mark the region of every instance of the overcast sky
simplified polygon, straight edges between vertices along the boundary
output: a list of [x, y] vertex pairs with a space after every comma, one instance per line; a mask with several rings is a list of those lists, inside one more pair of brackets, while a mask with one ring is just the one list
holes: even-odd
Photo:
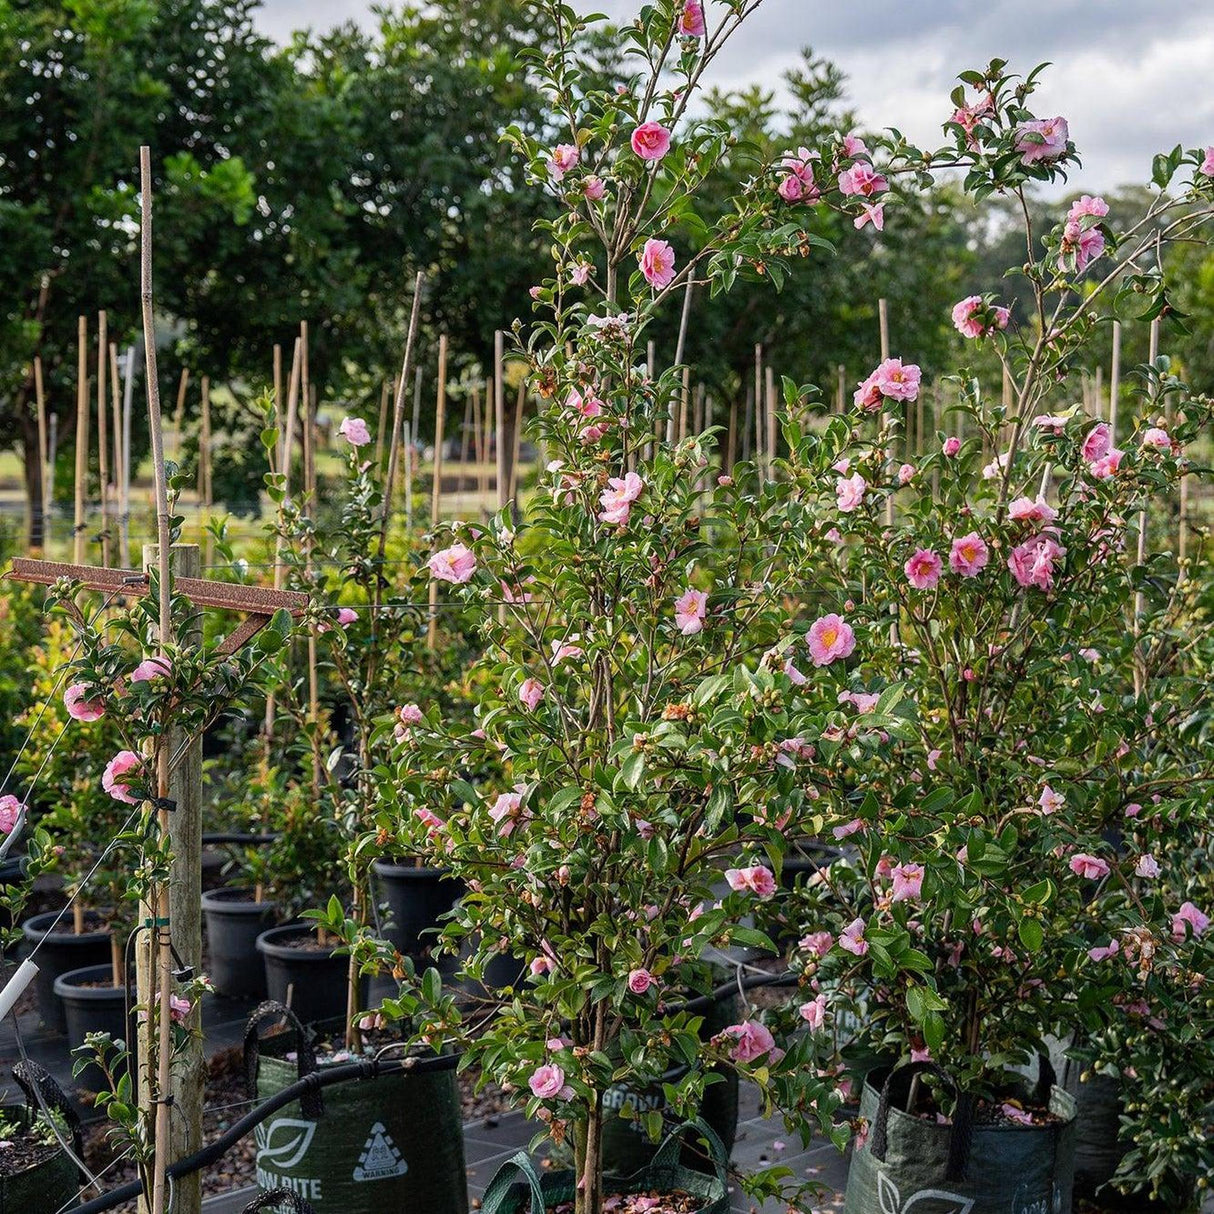
[[[717, 64], [713, 82], [725, 87], [759, 81], [771, 87], [807, 44], [839, 65], [848, 76], [848, 100], [869, 127], [896, 126], [913, 140], [934, 145], [949, 109], [948, 97], [956, 72], [1002, 57], [1023, 71], [1046, 59], [1052, 63], [1034, 105], [1040, 115], [1064, 114], [1085, 163], [1072, 177], [1071, 188], [1102, 189], [1122, 183], [1147, 181], [1151, 156], [1178, 143], [1206, 146], [1214, 142], [1214, 90], [1209, 73], [1214, 62], [1214, 0], [989, 0], [985, 5], [966, 0], [767, 0]], [[265, 0], [258, 21], [269, 35], [282, 39], [292, 28], [326, 26], [346, 19], [367, 20], [370, 0]], [[636, 12], [641, 0], [574, 0], [577, 7], [629, 20]]]

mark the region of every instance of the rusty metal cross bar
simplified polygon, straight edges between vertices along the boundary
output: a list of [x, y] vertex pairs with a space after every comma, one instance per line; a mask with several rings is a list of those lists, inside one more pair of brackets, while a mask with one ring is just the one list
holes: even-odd
[[[266, 625], [277, 610], [286, 609], [296, 617], [306, 609], [310, 600], [305, 593], [213, 581], [199, 578], [178, 577], [173, 580], [174, 591], [184, 596], [197, 606], [222, 609], [245, 613], [249, 617], [218, 647], [218, 652], [227, 655], [234, 654]], [[14, 558], [9, 576], [18, 581], [47, 585], [66, 578], [88, 589], [113, 594], [148, 595], [152, 586], [147, 571], [115, 569], [27, 558]]]

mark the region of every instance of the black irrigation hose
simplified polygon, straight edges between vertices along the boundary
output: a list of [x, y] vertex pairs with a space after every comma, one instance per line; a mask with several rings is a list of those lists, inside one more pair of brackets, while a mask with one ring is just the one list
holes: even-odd
[[[454, 1069], [461, 1055], [449, 1054], [432, 1058], [392, 1060], [365, 1059], [312, 1073], [269, 1098], [232, 1125], [224, 1134], [193, 1155], [179, 1161], [168, 1168], [169, 1177], [177, 1179], [215, 1163], [242, 1138], [273, 1113], [305, 1094], [352, 1080], [367, 1080], [404, 1071], [422, 1073]], [[696, 1013], [707, 1009], [713, 1002], [742, 988], [748, 990], [765, 986], [794, 984], [798, 977], [792, 970], [781, 973], [756, 975], [737, 982], [725, 983], [710, 993], [674, 1006], [668, 1010]], [[64, 1214], [100, 1214], [143, 1194], [143, 1183], [136, 1180], [82, 1204], [70, 1207]]]
[[[316, 1072], [298, 1081], [269, 1098], [232, 1125], [223, 1135], [193, 1155], [179, 1161], [168, 1168], [168, 1175], [174, 1180], [191, 1174], [218, 1161], [232, 1146], [273, 1113], [307, 1093], [352, 1080], [368, 1080], [405, 1071], [421, 1073], [454, 1069], [460, 1056], [452, 1054], [432, 1058], [387, 1060], [365, 1059]], [[65, 1214], [100, 1214], [141, 1195], [143, 1191], [142, 1181], [136, 1180], [82, 1204], [69, 1207]]]
[[280, 837], [276, 834], [256, 834], [232, 832], [207, 832], [203, 837], [204, 846], [240, 845], [261, 846], [272, 844]]

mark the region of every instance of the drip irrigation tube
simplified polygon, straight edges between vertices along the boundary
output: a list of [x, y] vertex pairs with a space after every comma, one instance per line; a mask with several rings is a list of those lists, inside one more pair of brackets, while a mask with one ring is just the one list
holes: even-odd
[[[368, 1080], [405, 1071], [422, 1073], [452, 1069], [457, 1066], [461, 1055], [449, 1054], [431, 1058], [415, 1059], [363, 1059], [312, 1073], [269, 1098], [236, 1122], [221, 1136], [196, 1153], [168, 1167], [168, 1177], [178, 1179], [215, 1163], [242, 1138], [273, 1113], [309, 1093], [352, 1080]], [[691, 999], [669, 1010], [695, 1013], [704, 1010], [716, 999], [742, 989], [747, 990], [765, 986], [794, 984], [798, 977], [793, 971], [758, 976], [724, 984], [708, 994]], [[136, 1180], [81, 1204], [69, 1207], [63, 1214], [100, 1214], [143, 1194], [143, 1183]]]

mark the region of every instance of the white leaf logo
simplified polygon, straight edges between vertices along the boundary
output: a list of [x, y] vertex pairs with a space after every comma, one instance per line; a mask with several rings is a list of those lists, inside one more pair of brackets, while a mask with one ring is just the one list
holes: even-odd
[[258, 1125], [256, 1133], [259, 1165], [263, 1162], [272, 1163], [278, 1170], [289, 1170], [298, 1164], [307, 1153], [316, 1131], [316, 1122], [287, 1118], [276, 1118], [268, 1126]]

